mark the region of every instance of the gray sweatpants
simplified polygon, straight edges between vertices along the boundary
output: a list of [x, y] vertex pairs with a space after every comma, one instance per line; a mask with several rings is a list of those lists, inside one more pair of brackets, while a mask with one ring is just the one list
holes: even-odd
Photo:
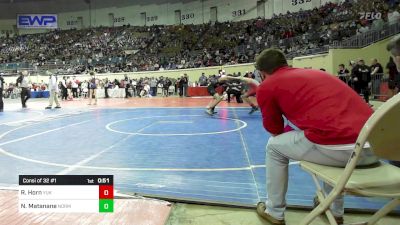
[[[314, 144], [306, 138], [303, 131], [292, 131], [270, 138], [266, 147], [266, 157], [267, 191], [268, 197], [266, 203], [266, 210], [265, 212], [278, 219], [283, 219], [286, 206], [286, 202], [285, 198], [288, 185], [288, 168], [289, 160], [302, 161], [307, 161], [323, 165], [344, 167], [348, 161], [353, 150], [337, 150], [337, 146], [332, 146], [332, 150], [327, 146], [322, 146]], [[365, 149], [362, 153], [359, 163], [359, 165], [366, 165], [374, 163], [378, 160], [369, 149]], [[343, 208], [343, 197], [340, 197], [332, 203], [331, 208], [334, 216], [342, 216], [344, 211]], [[324, 192], [328, 194], [333, 189], [329, 185], [325, 184], [323, 186]]]
[[49, 105], [49, 107], [52, 107], [54, 101], [56, 104], [56, 106], [60, 106], [58, 99], [58, 93], [54, 90], [50, 90]]

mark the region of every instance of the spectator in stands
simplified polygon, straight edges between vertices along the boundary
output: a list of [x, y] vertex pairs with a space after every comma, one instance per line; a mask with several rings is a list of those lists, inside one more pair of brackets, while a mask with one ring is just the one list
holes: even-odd
[[391, 9], [388, 14], [388, 20], [389, 24], [396, 24], [400, 22], [400, 13], [395, 9], [393, 9], [395, 10]]
[[[280, 50], [269, 49], [262, 52], [257, 59], [255, 65], [265, 79], [257, 91], [257, 100], [262, 113], [264, 127], [271, 135], [267, 145], [266, 169], [267, 173], [267, 203], [260, 202], [257, 206], [257, 213], [262, 217], [273, 224], [285, 224], [284, 215], [286, 204], [285, 197], [288, 185], [288, 170], [289, 160], [302, 161], [307, 161], [324, 165], [344, 167], [353, 153], [354, 145], [361, 129], [372, 113], [372, 109], [365, 104], [356, 93], [337, 79], [322, 71], [296, 68], [289, 68], [285, 56]], [[339, 197], [331, 204], [331, 209], [337, 223], [343, 225], [343, 198]], [[364, 165], [375, 163], [377, 159], [368, 148], [362, 152], [359, 164]], [[295, 126], [292, 131], [284, 132], [286, 122], [283, 116]], [[324, 194], [329, 194], [332, 189], [326, 182], [323, 187]]]
[[[317, 8], [273, 16], [270, 20], [258, 18], [251, 20], [210, 24], [169, 26], [135, 27], [128, 26], [116, 27], [101, 27], [82, 30], [56, 31], [39, 34], [6, 38], [0, 38], [0, 63], [30, 61], [40, 67], [50, 64], [60, 65], [60, 70], [69, 74], [81, 74], [93, 69], [99, 73], [109, 72], [162, 70], [234, 64], [254, 61], [254, 57], [262, 48], [274, 46], [284, 49], [285, 53], [292, 57], [302, 54], [311, 54], [321, 51], [326, 51], [326, 47], [335, 41], [340, 41], [354, 35], [358, 32], [367, 32], [371, 27], [380, 28], [385, 20], [394, 23], [400, 18], [397, 9], [399, 3], [389, 3], [383, 0], [365, 1], [358, 1], [339, 1], [339, 3], [328, 3]], [[372, 21], [359, 19], [359, 12], [379, 12], [385, 15], [389, 12], [388, 17]]]

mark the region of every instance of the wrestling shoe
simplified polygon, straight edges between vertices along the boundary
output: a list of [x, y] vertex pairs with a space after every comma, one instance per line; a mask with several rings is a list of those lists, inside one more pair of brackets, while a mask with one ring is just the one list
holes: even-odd
[[213, 116], [214, 115], [214, 111], [210, 109], [208, 109], [205, 111], [208, 115]]
[[251, 112], [250, 110], [249, 114], [253, 114], [255, 112], [259, 110], [259, 108], [257, 107], [252, 107]]

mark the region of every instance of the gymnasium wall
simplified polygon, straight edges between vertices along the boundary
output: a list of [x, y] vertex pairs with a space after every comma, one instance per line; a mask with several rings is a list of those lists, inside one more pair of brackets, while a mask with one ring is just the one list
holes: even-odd
[[328, 53], [324, 54], [312, 55], [309, 56], [297, 57], [293, 59], [293, 66], [299, 68], [319, 69], [323, 68], [327, 71], [332, 71], [332, 55]]
[[334, 57], [332, 63], [336, 72], [338, 65], [343, 63], [347, 68], [350, 60], [355, 60], [359, 58], [364, 59], [366, 64], [369, 65], [371, 64], [371, 60], [375, 58], [381, 63], [384, 69], [389, 60], [390, 54], [386, 50], [386, 46], [390, 39], [391, 38], [381, 41], [369, 46], [361, 49], [331, 49], [330, 52]]
[[363, 58], [368, 66], [371, 64], [371, 60], [375, 58], [381, 63], [384, 68], [389, 60], [390, 54], [386, 50], [386, 45], [391, 38], [387, 39], [361, 49], [330, 49], [328, 54], [324, 54], [316, 55], [300, 57], [293, 58], [293, 66], [300, 68], [309, 68], [316, 69], [325, 68], [329, 72], [336, 75], [339, 64], [344, 64], [349, 70], [349, 62], [352, 60], [356, 61], [359, 58]]

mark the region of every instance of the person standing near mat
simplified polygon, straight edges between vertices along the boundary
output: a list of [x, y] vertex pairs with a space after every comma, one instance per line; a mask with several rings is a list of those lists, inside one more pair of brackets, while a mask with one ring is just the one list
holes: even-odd
[[[344, 167], [347, 163], [352, 154], [356, 140], [361, 129], [374, 111], [350, 88], [344, 82], [325, 72], [317, 70], [294, 68], [290, 68], [283, 53], [276, 49], [266, 49], [257, 58], [255, 66], [260, 72], [264, 81], [259, 87], [256, 96], [262, 114], [263, 126], [271, 135], [266, 146], [267, 201], [258, 203], [257, 212], [260, 216], [273, 224], [285, 224], [284, 215], [286, 207], [286, 195], [288, 184], [288, 172], [289, 160], [307, 161], [324, 165]], [[341, 197], [332, 202], [331, 209], [336, 220], [339, 224], [343, 224], [343, 198]], [[377, 158], [369, 149], [365, 149], [361, 154], [359, 165], [367, 165], [377, 162]], [[298, 129], [284, 132], [284, 123], [283, 116]], [[327, 184], [323, 184], [323, 190], [327, 195], [333, 188]]]
[[21, 98], [22, 108], [27, 108], [26, 101], [31, 97], [30, 86], [30, 76], [28, 71], [24, 70], [25, 71], [20, 72], [20, 76], [17, 78], [17, 82], [16, 82], [19, 88], [20, 87], [21, 89]]
[[0, 112], [3, 112], [4, 108], [3, 97], [4, 83], [4, 79], [3, 77], [4, 73], [0, 73]]
[[90, 72], [90, 74], [91, 78], [90, 78], [88, 87], [89, 89], [89, 101], [88, 105], [91, 105], [92, 99], [94, 96], [95, 100], [94, 105], [97, 105], [97, 93], [96, 95], [97, 85], [95, 75], [95, 73], [94, 72]]
[[61, 94], [62, 92], [61, 100], [67, 100], [68, 96], [67, 82], [66, 79], [68, 79], [64, 76], [61, 81]]
[[356, 66], [352, 69], [352, 74], [351, 74], [354, 84], [354, 89], [358, 94], [362, 94], [367, 104], [369, 104], [369, 97], [371, 93], [371, 69], [369, 66], [365, 65], [365, 61], [363, 59], [359, 59]]
[[168, 97], [169, 95], [169, 88], [172, 84], [171, 80], [167, 77], [163, 80], [162, 87], [163, 91], [163, 95], [164, 97]]
[[71, 80], [72, 96], [73, 98], [77, 98], [79, 97], [78, 94], [79, 82], [76, 78], [76, 76], [73, 76], [72, 80]]
[[61, 108], [61, 107], [58, 100], [58, 95], [59, 89], [58, 84], [57, 77], [55, 74], [48, 71], [47, 70], [46, 74], [49, 75], [49, 92], [50, 90], [49, 105], [44, 109], [52, 109], [53, 102], [57, 103], [55, 108], [57, 109]]

